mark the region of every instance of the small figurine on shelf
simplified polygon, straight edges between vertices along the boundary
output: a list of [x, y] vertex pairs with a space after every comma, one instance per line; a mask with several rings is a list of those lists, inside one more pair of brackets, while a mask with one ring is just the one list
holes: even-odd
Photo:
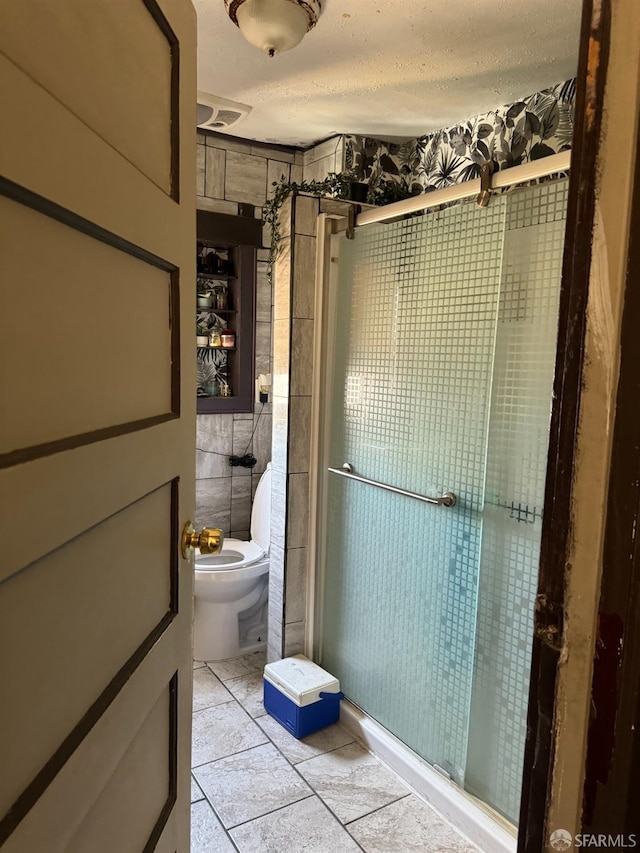
[[210, 274], [217, 274], [221, 273], [222, 258], [214, 251], [213, 251], [205, 255], [204, 262], [205, 270]]
[[214, 289], [215, 309], [220, 310], [226, 310], [228, 307], [228, 296], [226, 287], [217, 287]]

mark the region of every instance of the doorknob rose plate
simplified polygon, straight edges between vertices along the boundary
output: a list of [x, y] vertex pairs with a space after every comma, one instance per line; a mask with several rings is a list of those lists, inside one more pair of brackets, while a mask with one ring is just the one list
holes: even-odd
[[213, 528], [205, 527], [200, 533], [196, 532], [193, 525], [190, 521], [184, 526], [181, 539], [181, 551], [183, 559], [190, 559], [194, 552], [194, 548], [199, 548], [202, 555], [214, 554], [219, 554], [222, 550], [224, 539], [223, 531], [217, 528]]

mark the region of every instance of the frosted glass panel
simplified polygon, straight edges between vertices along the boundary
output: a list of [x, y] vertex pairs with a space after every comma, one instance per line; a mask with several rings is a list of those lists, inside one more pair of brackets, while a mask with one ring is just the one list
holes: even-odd
[[518, 818], [525, 735], [534, 608], [537, 580], [557, 333], [558, 312], [568, 181], [546, 184], [508, 195], [503, 258], [503, 269], [489, 429], [486, 495], [482, 539], [476, 658], [470, 720], [470, 736], [466, 784], [470, 790], [515, 822]]
[[362, 476], [433, 497], [451, 489], [459, 498], [455, 508], [435, 507], [328, 473], [325, 491], [327, 509], [322, 664], [337, 675], [347, 696], [430, 762], [438, 764], [462, 785], [465, 775], [476, 628], [479, 556], [486, 469], [487, 432], [500, 284], [506, 196], [495, 198], [486, 210], [469, 203], [397, 223], [359, 229], [353, 241], [341, 238], [331, 407], [330, 464], [337, 467], [349, 461]]

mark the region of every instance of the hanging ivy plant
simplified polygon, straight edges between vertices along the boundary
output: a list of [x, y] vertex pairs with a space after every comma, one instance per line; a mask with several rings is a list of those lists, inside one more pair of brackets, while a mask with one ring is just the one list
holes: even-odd
[[[262, 206], [263, 222], [270, 226], [270, 250], [268, 274], [271, 281], [273, 267], [281, 238], [279, 218], [279, 212], [287, 197], [303, 193], [344, 200], [350, 199], [351, 185], [358, 180], [354, 170], [339, 173], [329, 173], [325, 179], [299, 182], [289, 181], [282, 176], [280, 181], [272, 182], [273, 196]], [[420, 189], [414, 187], [413, 191], [402, 182], [379, 180], [375, 184], [370, 184], [367, 201], [373, 204], [382, 205], [414, 195]]]
[[273, 264], [277, 256], [278, 248], [281, 237], [279, 219], [279, 210], [289, 196], [306, 193], [341, 199], [348, 199], [350, 186], [354, 178], [352, 173], [343, 172], [341, 173], [329, 173], [325, 179], [321, 181], [317, 180], [296, 182], [286, 180], [283, 175], [280, 181], [272, 183], [273, 195], [263, 206], [263, 222], [270, 226], [270, 247], [269, 276], [271, 277]]

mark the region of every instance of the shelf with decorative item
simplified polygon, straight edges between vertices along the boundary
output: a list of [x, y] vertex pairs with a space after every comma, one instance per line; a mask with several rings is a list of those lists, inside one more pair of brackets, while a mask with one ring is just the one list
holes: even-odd
[[237, 277], [233, 275], [222, 274], [214, 273], [210, 273], [198, 271], [197, 274], [197, 278], [202, 278], [208, 281], [213, 281], [217, 280], [225, 282], [235, 281]]
[[218, 285], [214, 287], [206, 287], [199, 281], [197, 285], [196, 306], [198, 311], [217, 312], [224, 312], [232, 310], [231, 305], [228, 288], [223, 285]]
[[215, 247], [198, 240], [197, 244], [196, 267], [198, 276], [202, 276], [211, 279], [231, 279], [236, 277], [237, 266], [233, 248], [226, 246], [223, 247], [219, 246]]
[[208, 344], [206, 345], [197, 345], [197, 349], [201, 349], [220, 350], [228, 352], [235, 352], [237, 347], [228, 347], [221, 345], [212, 345]]
[[[253, 411], [255, 356], [255, 332], [254, 327], [255, 305], [256, 248], [261, 238], [261, 230], [252, 236], [245, 234], [247, 219], [198, 210], [198, 268], [196, 276], [197, 302], [195, 321], [200, 337], [196, 351], [198, 375], [198, 401], [197, 410], [200, 414], [230, 412], [249, 412]], [[233, 224], [233, 233], [224, 231]], [[255, 236], [256, 245], [251, 245]], [[214, 382], [204, 380], [213, 378]]]

